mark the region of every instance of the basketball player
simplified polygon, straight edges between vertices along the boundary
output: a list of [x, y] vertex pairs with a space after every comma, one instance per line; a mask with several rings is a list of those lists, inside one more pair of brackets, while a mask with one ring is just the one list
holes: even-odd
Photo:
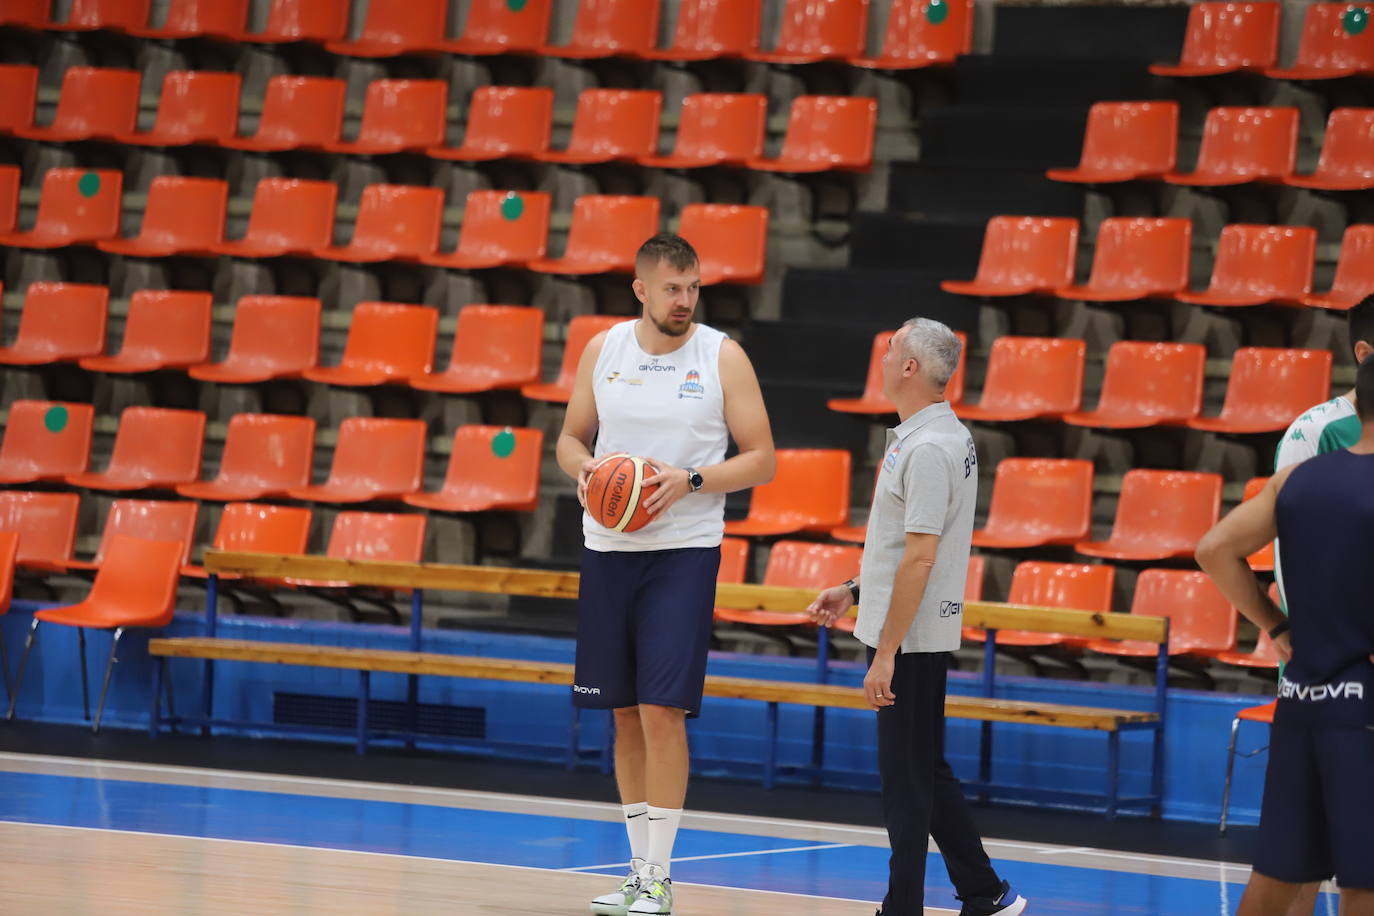
[[[1374, 610], [1370, 603], [1374, 590], [1374, 421], [1374, 358], [1366, 358], [1357, 370], [1356, 400], [1362, 435], [1350, 448], [1327, 452], [1277, 472], [1259, 495], [1237, 507], [1200, 541], [1196, 559], [1240, 613], [1269, 633], [1287, 666], [1280, 680], [1253, 872], [1237, 916], [1284, 916], [1307, 885], [1334, 877], [1341, 888], [1342, 916], [1374, 916], [1374, 779]], [[1274, 606], [1245, 559], [1277, 535], [1285, 546], [1285, 591], [1291, 619]]]
[[877, 713], [878, 757], [884, 819], [891, 845], [889, 888], [878, 916], [921, 916], [924, 912], [925, 867], [930, 836], [935, 838], [962, 905], [961, 916], [1018, 916], [1028, 903], [997, 875], [985, 852], [960, 785], [944, 757], [945, 695], [950, 653], [960, 645], [963, 599], [976, 504], [977, 460], [973, 440], [944, 397], [944, 388], [958, 365], [962, 344], [948, 326], [922, 317], [909, 321], [894, 334], [882, 363], [884, 392], [896, 407], [901, 423], [889, 432], [868, 521], [859, 585], [852, 581], [824, 590], [809, 607], [815, 622], [828, 627], [863, 595], [854, 635], [869, 647], [869, 669], [862, 689]]
[[[671, 914], [673, 901], [669, 867], [689, 774], [685, 718], [700, 713], [722, 536], [725, 493], [769, 482], [776, 462], [770, 427], [756, 375], [742, 348], [719, 331], [692, 321], [699, 297], [699, 259], [683, 238], [664, 234], [648, 239], [637, 253], [633, 291], [644, 307], [640, 320], [622, 323], [592, 338], [582, 357], [557, 448], [558, 465], [577, 482], [578, 497], [586, 507], [586, 482], [599, 457], [619, 451], [648, 458], [658, 470], [644, 482], [659, 487], [643, 503], [654, 519], [636, 532], [615, 532], [585, 515], [573, 701], [579, 708], [613, 708], [616, 729], [615, 770], [630, 842], [630, 872], [617, 890], [592, 901], [593, 914]], [[724, 453], [732, 436], [739, 452], [727, 460]]]

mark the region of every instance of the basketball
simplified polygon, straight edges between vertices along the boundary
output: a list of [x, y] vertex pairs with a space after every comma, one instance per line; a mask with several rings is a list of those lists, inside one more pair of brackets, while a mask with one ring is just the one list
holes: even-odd
[[603, 458], [590, 476], [587, 487], [587, 508], [592, 517], [600, 524], [615, 531], [632, 532], [644, 527], [652, 517], [642, 508], [643, 500], [657, 489], [657, 485], [645, 486], [643, 480], [654, 475], [658, 470], [645, 459], [622, 453], [616, 453]]

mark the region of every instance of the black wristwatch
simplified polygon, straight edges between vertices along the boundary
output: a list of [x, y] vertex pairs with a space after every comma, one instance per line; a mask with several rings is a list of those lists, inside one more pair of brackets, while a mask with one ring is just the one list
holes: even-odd
[[1271, 640], [1276, 639], [1281, 635], [1289, 631], [1291, 626], [1290, 621], [1284, 620], [1267, 631]]
[[701, 474], [694, 468], [688, 467], [684, 469], [687, 472], [689, 485], [692, 492], [700, 491], [704, 484], [704, 480]]
[[852, 578], [847, 580], [842, 584], [850, 590], [854, 602], [857, 604], [859, 601], [860, 590], [857, 582]]

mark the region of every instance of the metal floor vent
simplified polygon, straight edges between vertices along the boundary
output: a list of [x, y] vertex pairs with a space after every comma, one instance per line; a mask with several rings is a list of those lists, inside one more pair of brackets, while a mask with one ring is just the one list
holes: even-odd
[[[334, 727], [347, 730], [356, 726], [357, 698], [308, 694], [277, 692], [273, 694], [273, 720], [274, 724]], [[417, 734], [463, 738], [485, 739], [486, 735], [486, 708], [419, 703], [416, 707], [414, 729]], [[408, 724], [406, 703], [402, 701], [371, 699], [368, 706], [368, 729], [378, 731], [404, 731]]]

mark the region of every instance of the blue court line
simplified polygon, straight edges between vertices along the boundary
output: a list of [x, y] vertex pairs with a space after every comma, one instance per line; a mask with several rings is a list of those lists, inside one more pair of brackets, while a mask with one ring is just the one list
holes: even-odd
[[[618, 823], [559, 816], [509, 813], [403, 803], [0, 771], [0, 820], [372, 852], [492, 864], [619, 873], [625, 866], [589, 867], [588, 863], [618, 862], [626, 855], [624, 828]], [[684, 883], [717, 885], [858, 900], [881, 900], [886, 882], [888, 851], [877, 848], [684, 828], [678, 833], [673, 877]], [[1237, 884], [1026, 862], [998, 861], [997, 870], [1033, 901], [1035, 916], [1212, 916], [1233, 913], [1243, 886]], [[927, 905], [950, 906], [954, 898], [938, 854], [929, 855]]]

